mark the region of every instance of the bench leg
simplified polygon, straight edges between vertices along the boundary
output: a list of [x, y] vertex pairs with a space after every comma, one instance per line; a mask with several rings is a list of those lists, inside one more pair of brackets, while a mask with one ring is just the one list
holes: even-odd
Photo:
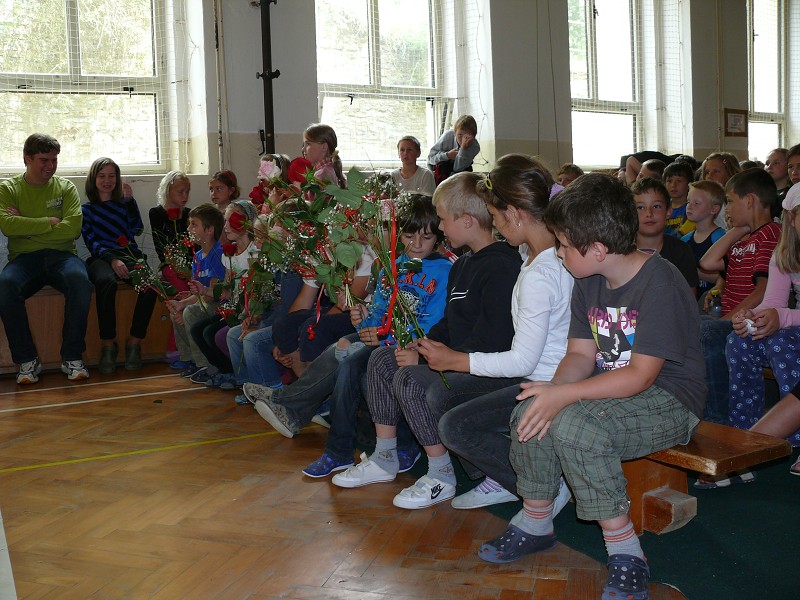
[[640, 535], [645, 530], [655, 533], [663, 533], [679, 528], [690, 520], [696, 513], [696, 499], [687, 495], [688, 483], [686, 472], [676, 468], [643, 458], [621, 463], [627, 480], [627, 492], [631, 501], [630, 516], [636, 533]]

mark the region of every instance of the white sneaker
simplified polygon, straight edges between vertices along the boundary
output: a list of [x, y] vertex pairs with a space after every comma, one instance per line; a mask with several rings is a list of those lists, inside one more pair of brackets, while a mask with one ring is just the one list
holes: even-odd
[[332, 478], [332, 482], [339, 487], [348, 488], [354, 488], [376, 483], [393, 481], [396, 477], [396, 475], [388, 473], [374, 462], [370, 460], [365, 453], [361, 453], [360, 457], [361, 461], [357, 465], [350, 467], [343, 472], [337, 474]]
[[520, 500], [519, 498], [505, 489], [495, 490], [485, 489], [481, 484], [469, 491], [456, 497], [452, 500], [451, 505], [454, 509], [471, 509]]
[[566, 483], [563, 476], [560, 479], [560, 483], [558, 493], [555, 499], [552, 514], [553, 519], [559, 513], [570, 500], [573, 497], [570, 489]]
[[425, 475], [418, 480], [414, 485], [405, 489], [395, 496], [393, 500], [393, 504], [398, 507], [408, 509], [417, 509], [426, 508], [445, 501], [449, 500], [455, 496], [455, 486]]
[[39, 377], [38, 377], [42, 370], [42, 366], [37, 357], [36, 359], [21, 364], [16, 379], [16, 383], [21, 385], [26, 384], [33, 384], [38, 382]]
[[267, 400], [271, 400], [272, 392], [272, 388], [262, 385], [261, 385], [248, 382], [243, 384], [242, 389], [245, 396], [250, 402], [251, 404], [255, 405], [258, 400], [266, 401]]
[[73, 360], [71, 361], [62, 361], [61, 367], [61, 371], [67, 375], [68, 380], [73, 381], [83, 380], [89, 378], [89, 374], [82, 360]]

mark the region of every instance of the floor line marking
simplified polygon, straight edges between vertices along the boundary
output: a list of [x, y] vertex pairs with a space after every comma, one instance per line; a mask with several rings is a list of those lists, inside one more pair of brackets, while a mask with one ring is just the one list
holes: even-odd
[[154, 448], [102, 455], [61, 461], [0, 469], [0, 474], [7, 473], [24, 471], [50, 467], [62, 466], [94, 461], [147, 454], [151, 453], [195, 447], [206, 445], [251, 439], [271, 435], [277, 435], [275, 431], [263, 432], [225, 438], [165, 446]]
[[32, 388], [9, 392], [0, 392], [0, 397], [4, 396], [45, 392], [66, 389], [75, 389], [79, 387], [88, 387], [102, 385], [112, 385], [118, 383], [124, 383], [134, 381], [172, 377], [177, 377], [178, 373], [173, 374], [159, 375], [126, 379], [118, 379], [111, 381], [96, 382], [90, 383], [85, 383], [46, 388]]
[[208, 390], [206, 385], [201, 387], [196, 387], [158, 391], [146, 393], [137, 393], [126, 395], [115, 396], [84, 400], [80, 400], [61, 403], [10, 408], [6, 409], [0, 409], [0, 414], [7, 413], [61, 407], [123, 399], [149, 396], [169, 394], [176, 394], [195, 391]]

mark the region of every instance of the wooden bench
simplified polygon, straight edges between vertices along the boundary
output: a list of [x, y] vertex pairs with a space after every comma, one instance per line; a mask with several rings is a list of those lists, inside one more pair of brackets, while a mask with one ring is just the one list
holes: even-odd
[[713, 476], [718, 476], [741, 470], [745, 470], [763, 463], [790, 455], [793, 449], [788, 441], [762, 434], [702, 421], [688, 444], [653, 453], [641, 459], [623, 462], [623, 470], [628, 481], [627, 490], [631, 501], [630, 516], [638, 535], [645, 530], [659, 534], [678, 529], [690, 521], [697, 513], [697, 498], [688, 495], [688, 471]]
[[[26, 301], [26, 305], [32, 336], [44, 368], [48, 370], [60, 369], [61, 359], [60, 352], [64, 305], [64, 296], [53, 288], [47, 286]], [[148, 333], [142, 344], [142, 358], [146, 361], [161, 360], [165, 354], [171, 329], [171, 322], [164, 303], [159, 301], [156, 305], [148, 329]], [[118, 282], [116, 301], [117, 335], [118, 341], [122, 347], [129, 333], [131, 320], [138, 293], [128, 284]], [[84, 359], [87, 366], [96, 366], [100, 358], [101, 350], [95, 300], [93, 291], [89, 312]], [[17, 367], [12, 360], [5, 332], [0, 321], [0, 374], [17, 372]], [[124, 363], [124, 350], [121, 346], [118, 361], [120, 365]]]

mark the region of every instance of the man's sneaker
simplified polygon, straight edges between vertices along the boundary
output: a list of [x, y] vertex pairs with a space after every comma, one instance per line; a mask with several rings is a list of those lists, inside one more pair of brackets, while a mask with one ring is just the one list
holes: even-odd
[[399, 508], [412, 509], [419, 509], [426, 508], [445, 501], [449, 500], [455, 496], [455, 486], [437, 479], [425, 475], [418, 480], [414, 485], [405, 489], [395, 496], [392, 503]]
[[404, 473], [410, 470], [414, 466], [421, 456], [422, 452], [418, 446], [415, 446], [409, 449], [398, 449], [396, 453], [399, 461], [399, 473]]
[[242, 387], [244, 395], [249, 399], [251, 403], [255, 405], [258, 400], [271, 400], [272, 394], [274, 390], [268, 386], [261, 385], [247, 382]]
[[67, 375], [68, 380], [73, 381], [83, 380], [89, 378], [89, 374], [82, 360], [73, 360], [71, 361], [62, 361], [61, 366], [61, 371]]
[[196, 370], [188, 379], [193, 383], [200, 384], [204, 384], [213, 377], [208, 372], [208, 367], [201, 367]]
[[451, 506], [455, 509], [471, 509], [520, 500], [517, 496], [511, 493], [501, 486], [496, 486], [486, 485], [486, 481], [469, 491], [453, 499]]
[[258, 399], [255, 404], [256, 412], [265, 420], [278, 432], [287, 438], [291, 438], [300, 431], [301, 428], [292, 423], [284, 406], [274, 403], [268, 399]]
[[39, 377], [38, 377], [42, 370], [42, 366], [37, 357], [34, 360], [22, 363], [17, 374], [16, 383], [21, 385], [38, 383]]
[[360, 454], [361, 462], [334, 476], [332, 482], [339, 487], [348, 488], [354, 488], [376, 483], [393, 481], [397, 476], [385, 471], [374, 462], [369, 459], [365, 453]]
[[328, 476], [332, 473], [346, 469], [354, 465], [353, 459], [347, 460], [342, 460], [330, 454], [326, 451], [323, 455], [305, 468], [302, 472], [306, 475], [313, 478], [320, 478]]

